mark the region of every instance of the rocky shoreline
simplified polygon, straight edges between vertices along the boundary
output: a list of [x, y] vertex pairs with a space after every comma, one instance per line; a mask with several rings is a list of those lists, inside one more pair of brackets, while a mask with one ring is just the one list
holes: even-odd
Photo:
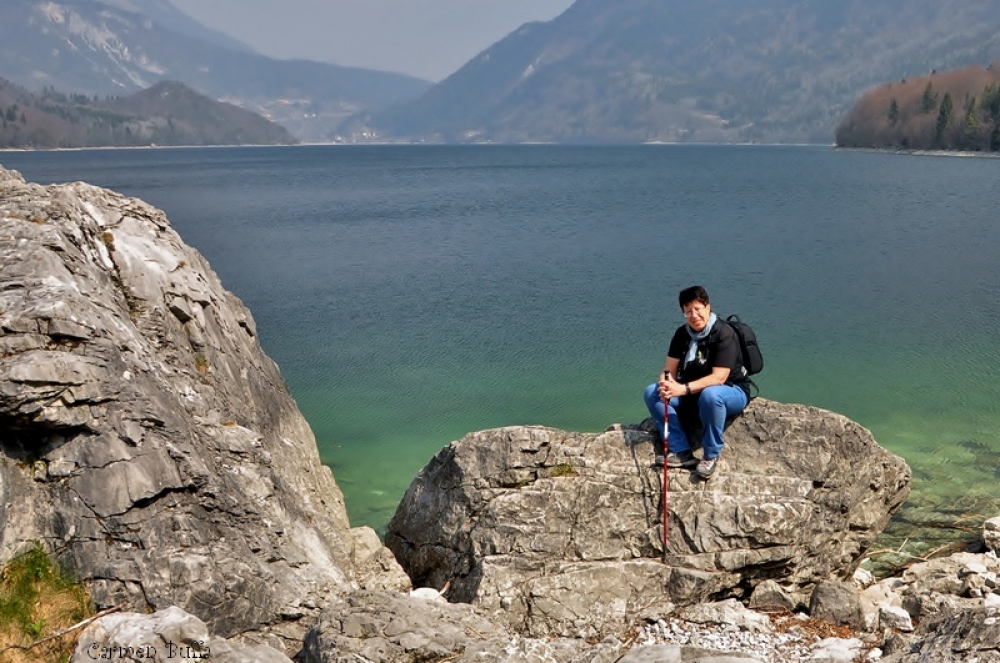
[[274, 363], [261, 351], [251, 313], [221, 283], [202, 256], [179, 239], [162, 212], [138, 200], [81, 183], [40, 187], [0, 167], [0, 499], [0, 566], [36, 542], [75, 571], [103, 616], [83, 630], [73, 661], [210, 659], [235, 662], [458, 661], [636, 662], [641, 661], [1000, 661], [999, 519], [985, 523], [981, 549], [913, 564], [900, 575], [878, 581], [859, 569], [876, 538], [908, 496], [911, 472], [904, 461], [880, 447], [865, 428], [833, 412], [759, 399], [731, 426], [721, 472], [708, 483], [691, 480], [684, 470], [670, 473], [668, 547], [663, 549], [661, 474], [651, 466], [653, 433], [649, 423], [613, 426], [599, 435], [523, 426], [480, 431], [445, 446], [418, 475], [401, 502], [383, 543], [370, 528], [351, 528], [336, 479], [320, 462], [314, 439]]

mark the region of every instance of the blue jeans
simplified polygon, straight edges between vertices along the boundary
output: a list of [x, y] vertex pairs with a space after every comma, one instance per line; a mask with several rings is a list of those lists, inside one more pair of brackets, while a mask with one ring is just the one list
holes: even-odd
[[[724, 445], [723, 432], [726, 420], [742, 412], [749, 400], [745, 392], [739, 387], [727, 385], [707, 387], [697, 394], [699, 415], [703, 429], [702, 445], [704, 458], [717, 458], [721, 453]], [[675, 397], [670, 400], [667, 419], [669, 451], [676, 452], [690, 451], [692, 447], [682, 426], [677, 411], [680, 406], [681, 399]], [[658, 384], [654, 383], [645, 389], [644, 398], [647, 407], [656, 424], [662, 441], [664, 433], [664, 404], [658, 393]]]

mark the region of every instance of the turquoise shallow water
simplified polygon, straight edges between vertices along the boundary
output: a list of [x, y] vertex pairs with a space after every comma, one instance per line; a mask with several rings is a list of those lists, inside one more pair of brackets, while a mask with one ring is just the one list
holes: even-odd
[[41, 182], [84, 180], [141, 197], [162, 208], [186, 241], [204, 252], [225, 283], [253, 310], [265, 350], [277, 360], [345, 494], [352, 522], [383, 529], [410, 480], [438, 449], [469, 431], [510, 424], [539, 424], [590, 431], [646, 417], [640, 392], [659, 370], [671, 331], [679, 324], [676, 290], [693, 283], [705, 284], [719, 313], [738, 313], [755, 325], [768, 363], [758, 382], [765, 397], [832, 408], [869, 427], [882, 444], [905, 458], [914, 470], [913, 495], [883, 539], [917, 554], [967, 534], [950, 527], [1000, 514], [996, 483], [1000, 469], [1000, 357], [995, 331], [1000, 320], [997, 218], [1000, 160], [834, 151], [825, 147], [696, 146], [574, 147], [464, 147], [386, 146], [150, 150], [2, 154], [0, 163]]

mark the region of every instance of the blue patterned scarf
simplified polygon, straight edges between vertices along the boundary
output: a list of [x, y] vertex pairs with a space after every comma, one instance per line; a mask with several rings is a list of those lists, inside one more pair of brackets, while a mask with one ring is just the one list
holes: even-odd
[[717, 315], [713, 311], [705, 327], [699, 332], [694, 331], [687, 323], [684, 323], [691, 340], [684, 363], [685, 368], [689, 363], [696, 358], [699, 342], [708, 337], [714, 326], [717, 320]]

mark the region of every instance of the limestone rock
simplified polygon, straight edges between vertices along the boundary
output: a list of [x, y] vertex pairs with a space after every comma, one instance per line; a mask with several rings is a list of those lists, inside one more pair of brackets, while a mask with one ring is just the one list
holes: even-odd
[[995, 611], [982, 608], [964, 608], [957, 610], [948, 610], [940, 613], [920, 624], [916, 631], [920, 641], [881, 660], [885, 663], [1000, 663], [1000, 618]]
[[678, 617], [689, 622], [704, 624], [726, 624], [750, 632], [769, 632], [773, 630], [770, 619], [764, 614], [748, 609], [735, 599], [729, 599], [724, 601], [700, 604], [682, 609], [678, 613]]
[[948, 614], [963, 605], [978, 605], [983, 593], [971, 594], [968, 589], [972, 586], [985, 587], [987, 578], [972, 570], [977, 569], [994, 576], [1000, 571], [1000, 562], [995, 557], [964, 552], [912, 565], [901, 576], [899, 593], [902, 597], [902, 606], [914, 619], [921, 620], [939, 614]]
[[405, 592], [411, 588], [410, 581], [389, 550], [383, 545], [376, 532], [369, 527], [356, 527], [349, 531], [352, 548], [352, 561], [356, 579], [359, 585], [367, 589], [380, 589]]
[[811, 597], [809, 612], [812, 617], [840, 625], [846, 625], [856, 629], [863, 627], [864, 621], [860, 596], [856, 585], [852, 582], [822, 581], [816, 585]]
[[866, 628], [871, 629], [877, 628], [879, 615], [882, 608], [902, 608], [902, 598], [897, 590], [903, 585], [898, 579], [889, 578], [871, 585], [860, 592], [860, 604]]
[[172, 607], [152, 614], [127, 613], [107, 615], [92, 623], [81, 634], [70, 663], [90, 663], [96, 660], [148, 661], [152, 663], [166, 663], [179, 660], [209, 660], [221, 663], [291, 663], [290, 659], [279, 651], [265, 644], [251, 644], [211, 637], [204, 622], [176, 607]]
[[1000, 517], [996, 517], [988, 520], [984, 523], [982, 537], [984, 543], [987, 548], [995, 554], [1000, 553]]
[[818, 409], [757, 399], [727, 431], [727, 446], [720, 469], [710, 482], [697, 481], [687, 470], [672, 470], [669, 483], [669, 547], [663, 564], [661, 517], [662, 472], [651, 467], [653, 436], [649, 427], [618, 427], [600, 434], [573, 433], [542, 427], [513, 427], [473, 433], [441, 450], [411, 484], [387, 530], [386, 542], [417, 585], [440, 587], [450, 581], [449, 599], [501, 611], [514, 629], [531, 636], [599, 637], [614, 632], [635, 616], [742, 593], [764, 579], [774, 579], [793, 591], [806, 591], [821, 579], [849, 579], [859, 561], [909, 492], [910, 472], [904, 461], [880, 447], [867, 430], [841, 416]]
[[782, 611], [794, 611], [800, 603], [775, 581], [769, 579], [759, 583], [755, 586], [747, 607], [756, 610], [769, 611], [773, 612]]
[[179, 239], [162, 212], [140, 201], [81, 183], [45, 187], [26, 183], [17, 173], [0, 168], [0, 447], [0, 565], [35, 541], [42, 541], [87, 582], [98, 609], [118, 605], [142, 611], [178, 606], [202, 619], [220, 636], [269, 628], [295, 640], [306, 630], [296, 622], [318, 608], [328, 596], [368, 584], [408, 589], [408, 584], [388, 552], [366, 537], [352, 534], [340, 491], [329, 469], [321, 464], [313, 434], [293, 401], [275, 363], [261, 351], [252, 314], [222, 284], [202, 256]]
[[[885, 632], [881, 646], [883, 663], [1000, 662], [1000, 598], [993, 590], [1000, 564], [991, 550], [984, 554], [960, 552], [911, 565], [899, 576], [881, 580], [862, 592], [862, 605], [871, 629], [879, 627]], [[969, 592], [970, 588], [978, 588], [978, 592]]]
[[882, 606], [879, 610], [879, 625], [883, 628], [888, 628], [908, 633], [913, 631], [914, 629], [910, 615], [900, 607], [890, 606]]
[[702, 650], [674, 645], [651, 645], [636, 648], [628, 652], [624, 657], [620, 659], [620, 663], [767, 663], [755, 657], [744, 654], [723, 654], [706, 650]]
[[471, 605], [442, 603], [395, 593], [376, 591], [359, 591], [332, 602], [324, 611], [316, 626], [307, 635], [301, 658], [304, 663], [336, 663], [355, 660], [376, 663], [412, 663], [434, 660], [445, 660], [466, 663], [485, 661], [500, 663], [540, 663], [554, 661], [562, 663], [611, 663], [620, 659], [624, 649], [616, 639], [594, 645], [578, 639], [539, 639], [523, 638], [499, 624], [488, 615]]
[[854, 638], [843, 639], [839, 638], [827, 638], [818, 642], [813, 648], [809, 663], [853, 663], [857, 661], [865, 645], [860, 639]]
[[858, 567], [855, 571], [852, 577], [853, 580], [860, 590], [863, 590], [869, 587], [875, 583], [875, 577], [869, 570]]

